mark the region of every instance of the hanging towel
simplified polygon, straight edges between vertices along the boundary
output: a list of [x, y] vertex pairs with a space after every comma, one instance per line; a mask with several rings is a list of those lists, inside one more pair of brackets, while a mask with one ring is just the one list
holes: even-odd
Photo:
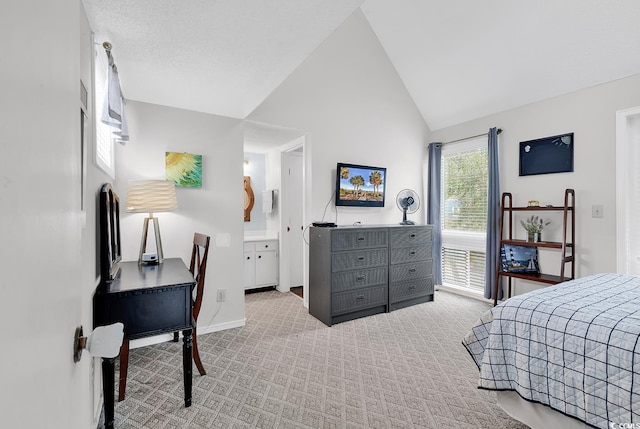
[[106, 124], [112, 127], [113, 133], [118, 141], [129, 141], [128, 127], [125, 115], [123, 98], [117, 68], [110, 52], [106, 51], [109, 62], [103, 104], [101, 121]]

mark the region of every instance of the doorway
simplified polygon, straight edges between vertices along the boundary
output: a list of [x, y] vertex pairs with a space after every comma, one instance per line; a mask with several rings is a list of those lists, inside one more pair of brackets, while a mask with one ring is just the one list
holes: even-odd
[[[281, 292], [290, 292], [292, 287], [306, 287], [306, 274], [308, 270], [306, 259], [308, 252], [303, 239], [306, 211], [308, 202], [305, 198], [305, 192], [310, 186], [310, 182], [307, 154], [307, 135], [299, 130], [251, 121], [245, 121], [244, 146], [245, 160], [254, 155], [260, 155], [264, 167], [261, 174], [265, 176], [264, 189], [271, 197], [272, 204], [266, 209], [265, 213], [258, 212], [250, 220], [258, 226], [256, 234], [264, 228], [265, 234], [278, 240], [277, 264], [278, 268], [276, 289]], [[256, 227], [245, 225], [245, 238], [253, 233]], [[254, 189], [254, 193], [260, 198], [263, 189]], [[256, 201], [256, 205], [262, 208], [265, 198]], [[264, 226], [257, 224], [262, 219]], [[300, 290], [298, 296], [303, 295]]]
[[640, 275], [640, 260], [637, 256], [640, 252], [640, 227], [636, 218], [640, 208], [640, 107], [620, 111], [616, 113], [616, 204], [617, 272], [632, 275]]
[[[303, 236], [304, 228], [303, 214], [304, 196], [303, 190], [304, 178], [304, 143], [291, 149], [283, 151], [281, 155], [281, 182], [282, 186], [281, 199], [281, 234], [282, 264], [281, 283], [282, 291], [286, 291], [292, 288], [300, 288], [303, 286], [304, 246]], [[296, 294], [303, 297], [302, 293], [298, 293], [301, 289], [296, 289]]]

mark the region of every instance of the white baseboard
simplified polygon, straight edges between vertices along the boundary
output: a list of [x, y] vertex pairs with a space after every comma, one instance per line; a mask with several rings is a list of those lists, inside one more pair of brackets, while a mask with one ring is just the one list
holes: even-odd
[[276, 285], [276, 290], [278, 290], [280, 292], [285, 293], [290, 292], [290, 288], [279, 284], [280, 285]]
[[[241, 320], [206, 326], [196, 328], [199, 335], [210, 333], [235, 328], [245, 326], [247, 320], [243, 318]], [[173, 340], [173, 334], [164, 334], [130, 341], [130, 349], [133, 349], [150, 345], [166, 342]], [[179, 336], [182, 336], [181, 332]]]
[[213, 325], [198, 327], [197, 330], [198, 334], [205, 334], [225, 330], [245, 326], [246, 322], [245, 318], [235, 321], [229, 322]]

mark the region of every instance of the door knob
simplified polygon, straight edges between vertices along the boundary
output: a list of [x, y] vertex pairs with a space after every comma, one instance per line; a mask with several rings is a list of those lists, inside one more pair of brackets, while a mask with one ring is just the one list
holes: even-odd
[[124, 333], [124, 326], [122, 322], [118, 322], [107, 326], [99, 326], [95, 328], [92, 334], [87, 337], [84, 336], [82, 326], [77, 327], [74, 335], [73, 358], [76, 363], [80, 361], [83, 349], [87, 350], [91, 356], [97, 357], [112, 358], [117, 356], [123, 341]]

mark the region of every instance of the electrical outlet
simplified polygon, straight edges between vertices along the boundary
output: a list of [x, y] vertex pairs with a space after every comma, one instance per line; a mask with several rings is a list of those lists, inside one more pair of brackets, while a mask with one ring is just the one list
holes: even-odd
[[226, 299], [226, 289], [218, 289], [217, 292], [217, 302], [224, 302]]

